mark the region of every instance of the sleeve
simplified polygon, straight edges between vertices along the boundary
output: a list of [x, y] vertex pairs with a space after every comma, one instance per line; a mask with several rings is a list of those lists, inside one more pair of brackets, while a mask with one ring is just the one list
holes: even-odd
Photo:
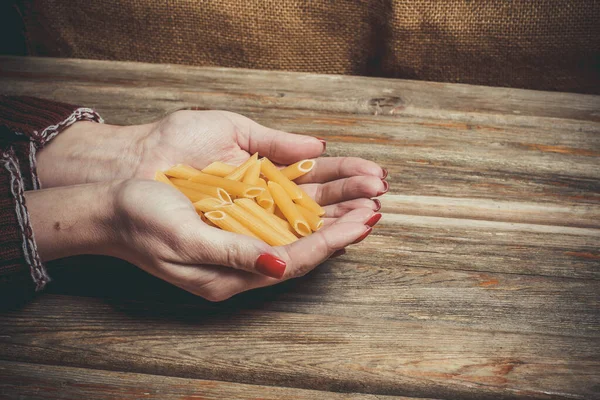
[[37, 177], [35, 156], [38, 151], [63, 130], [76, 122], [84, 120], [102, 123], [101, 117], [93, 110], [63, 103], [22, 96], [0, 96], [0, 278], [27, 273], [31, 276], [37, 290], [41, 290], [50, 280], [38, 254], [34, 236], [30, 223], [24, 193], [25, 191], [39, 189], [40, 185]]

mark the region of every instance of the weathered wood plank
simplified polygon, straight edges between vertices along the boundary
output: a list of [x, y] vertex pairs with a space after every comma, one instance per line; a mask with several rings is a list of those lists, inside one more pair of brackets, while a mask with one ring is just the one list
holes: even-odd
[[406, 397], [401, 397], [351, 393], [338, 393], [279, 387], [242, 384], [228, 382], [181, 378], [153, 375], [78, 368], [59, 366], [0, 361], [0, 394], [3, 399], [58, 399], [62, 400], [101, 399], [122, 400], [137, 398], [163, 400], [201, 399], [208, 400], [216, 399], [237, 400], [274, 400], [285, 399], [308, 400], [338, 399], [389, 400], [411, 400]]
[[124, 263], [117, 263], [104, 258], [82, 258], [60, 268], [51, 267], [51, 275], [55, 280], [48, 289], [50, 293], [179, 304], [228, 310], [247, 309], [363, 318], [388, 319], [409, 322], [424, 321], [431, 325], [465, 327], [484, 331], [595, 337], [600, 336], [600, 281], [556, 278], [514, 274], [492, 273], [404, 265], [402, 259], [396, 262], [369, 260], [367, 254], [375, 252], [360, 248], [348, 250], [347, 256], [323, 264], [307, 276], [275, 287], [263, 289], [240, 295], [222, 304], [215, 305], [185, 293]]
[[[174, 102], [211, 108], [255, 106], [286, 109], [326, 110], [338, 112], [387, 115], [409, 115], [451, 118], [462, 114], [461, 118], [479, 113], [493, 114], [523, 121], [540, 122], [535, 117], [564, 118], [599, 122], [600, 96], [540, 92], [523, 90], [454, 84], [371, 78], [218, 68], [203, 68], [169, 65], [81, 60], [5, 57], [0, 58], [0, 74], [3, 78], [3, 91], [9, 92], [30, 90], [18, 84], [33, 80], [37, 81], [38, 94], [64, 97], [75, 92], [81, 93], [92, 85], [97, 96], [102, 96], [102, 90], [117, 86], [130, 95], [135, 94], [141, 102], [137, 108], [144, 108], [144, 99], [161, 98], [163, 105]], [[43, 81], [49, 85], [40, 85]]]
[[131, 302], [112, 302], [100, 299], [48, 295], [27, 305], [22, 311], [5, 312], [0, 320], [0, 358], [22, 362], [57, 363], [75, 367], [84, 367], [213, 380], [307, 388], [318, 390], [426, 397], [444, 397], [472, 399], [595, 398], [600, 380], [596, 338], [502, 332], [484, 332], [475, 329], [388, 320], [241, 310], [207, 310], [183, 305]]

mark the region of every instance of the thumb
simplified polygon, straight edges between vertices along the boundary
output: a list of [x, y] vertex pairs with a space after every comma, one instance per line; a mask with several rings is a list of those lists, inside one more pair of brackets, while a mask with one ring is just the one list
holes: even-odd
[[260, 240], [247, 236], [226, 231], [211, 227], [207, 227], [206, 233], [202, 239], [202, 253], [200, 262], [206, 264], [219, 265], [259, 274], [279, 279], [284, 275], [286, 268], [286, 262], [276, 256], [276, 251], [270, 246]]
[[242, 135], [247, 135], [245, 143], [239, 143], [241, 148], [251, 154], [258, 153], [276, 163], [283, 164], [290, 164], [299, 161], [303, 159], [319, 157], [325, 150], [326, 144], [325, 140], [306, 135], [294, 134], [265, 127], [249, 119], [249, 129]]

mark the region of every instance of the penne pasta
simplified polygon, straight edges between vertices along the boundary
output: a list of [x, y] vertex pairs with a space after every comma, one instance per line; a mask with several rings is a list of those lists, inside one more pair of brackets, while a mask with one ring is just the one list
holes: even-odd
[[255, 153], [247, 160], [239, 166], [233, 171], [224, 177], [228, 179], [236, 181], [241, 181], [244, 176], [244, 175], [247, 170], [254, 162], [258, 160], [258, 153]]
[[225, 205], [219, 208], [219, 210], [223, 211], [231, 216], [247, 228], [254, 234], [269, 245], [276, 246], [282, 246], [291, 243], [290, 241], [285, 238], [276, 230], [265, 222], [255, 216], [241, 207], [237, 204], [233, 203], [234, 204]]
[[293, 180], [311, 171], [316, 163], [314, 160], [310, 160], [302, 160], [282, 169], [281, 172], [284, 176], [290, 180]]
[[275, 205], [272, 197], [268, 189], [267, 184], [265, 180], [259, 177], [258, 181], [257, 186], [261, 187], [266, 190], [260, 194], [256, 198], [257, 202], [261, 207], [270, 212], [273, 213], [275, 209]]
[[247, 228], [239, 222], [229, 215], [222, 211], [216, 210], [204, 213], [205, 218], [206, 218], [213, 224], [226, 231], [242, 234], [259, 239], [258, 237]]
[[160, 171], [156, 171], [154, 179], [156, 181], [168, 184], [172, 186], [174, 186], [173, 184], [169, 179], [164, 173]]
[[168, 169], [164, 174], [170, 177], [182, 179], [189, 179], [192, 177], [201, 173], [202, 172], [188, 165], [183, 164], [179, 164], [175, 166]]
[[261, 171], [263, 174], [269, 181], [277, 183], [280, 186], [286, 191], [291, 199], [297, 199], [303, 197], [303, 191], [293, 182], [284, 176], [280, 170], [275, 167], [271, 161], [266, 158], [261, 158]]
[[323, 225], [324, 221], [318, 216], [314, 213], [306, 208], [297, 204], [296, 205], [296, 206], [300, 212], [304, 217], [308, 223], [312, 231], [316, 231], [320, 229]]
[[234, 203], [268, 224], [278, 232], [283, 237], [291, 243], [297, 240], [297, 238], [287, 227], [291, 227], [288, 222], [281, 219], [273, 214], [266, 211], [252, 200], [248, 199], [238, 199], [234, 201]]
[[300, 212], [290, 197], [282, 187], [277, 183], [273, 181], [268, 181], [268, 187], [277, 206], [297, 233], [302, 236], [308, 236], [311, 232], [310, 226], [304, 217]]
[[217, 161], [215, 161], [203, 169], [202, 168], [201, 172], [212, 175], [220, 177], [224, 177], [234, 171], [236, 167], [232, 165]]
[[222, 188], [216, 186], [212, 186], [199, 183], [188, 180], [174, 178], [170, 181], [178, 188], [188, 188], [207, 195], [218, 198], [223, 202], [231, 203], [232, 202], [231, 198], [227, 192]]
[[231, 180], [224, 178], [211, 175], [200, 172], [200, 175], [193, 176], [190, 180], [193, 182], [201, 183], [207, 185], [214, 186], [222, 188], [231, 195], [243, 197], [254, 198], [266, 190], [258, 186], [247, 185], [247, 184], [240, 182]]
[[185, 195], [192, 202], [196, 202], [205, 199], [213, 198], [212, 197], [206, 194], [196, 191], [196, 190], [184, 187], [176, 187], [179, 191]]
[[215, 198], [211, 197], [207, 197], [207, 198], [194, 202], [193, 204], [197, 212], [202, 212], [204, 213], [217, 210], [218, 208], [224, 204], [219, 200]]
[[325, 210], [314, 200], [304, 192], [302, 190], [303, 194], [304, 195], [300, 198], [294, 200], [295, 203], [305, 208], [306, 208], [315, 214], [320, 217], [324, 215], [325, 214]]
[[257, 185], [258, 181], [260, 178], [260, 173], [261, 165], [260, 161], [256, 160], [247, 168], [247, 169], [242, 180], [242, 182], [243, 182], [250, 185]]

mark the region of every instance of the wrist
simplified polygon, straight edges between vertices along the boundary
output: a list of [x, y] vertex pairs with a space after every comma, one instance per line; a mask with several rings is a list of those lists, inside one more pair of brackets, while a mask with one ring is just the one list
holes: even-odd
[[141, 157], [140, 151], [136, 146], [142, 139], [147, 126], [118, 126], [85, 121], [80, 121], [70, 126], [62, 132], [37, 153], [37, 172], [42, 188], [48, 188], [98, 182], [130, 177]]
[[116, 181], [65, 187], [26, 192], [25, 195], [32, 228], [40, 256], [43, 262], [70, 256], [86, 254], [111, 255], [115, 250], [116, 242], [115, 222], [117, 218], [115, 214], [115, 193], [120, 182]]

